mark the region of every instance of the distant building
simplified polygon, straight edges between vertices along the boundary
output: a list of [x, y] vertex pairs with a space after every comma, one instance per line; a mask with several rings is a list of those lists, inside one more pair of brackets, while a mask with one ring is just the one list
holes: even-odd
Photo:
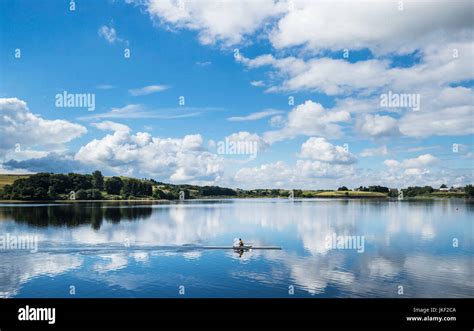
[[439, 191], [442, 192], [449, 192], [449, 189], [447, 188], [439, 188]]

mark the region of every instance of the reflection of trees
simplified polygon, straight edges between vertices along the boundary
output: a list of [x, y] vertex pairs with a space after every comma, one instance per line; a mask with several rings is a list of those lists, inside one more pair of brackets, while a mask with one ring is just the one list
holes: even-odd
[[3, 206], [0, 210], [0, 219], [12, 219], [17, 222], [39, 227], [58, 226], [75, 227], [84, 224], [91, 224], [91, 228], [99, 230], [104, 220], [114, 223], [118, 223], [123, 220], [129, 221], [133, 221], [150, 217], [153, 209], [149, 206], [137, 206], [129, 208], [123, 208], [119, 205], [108, 205], [101, 203], [75, 203], [69, 204], [43, 206]]

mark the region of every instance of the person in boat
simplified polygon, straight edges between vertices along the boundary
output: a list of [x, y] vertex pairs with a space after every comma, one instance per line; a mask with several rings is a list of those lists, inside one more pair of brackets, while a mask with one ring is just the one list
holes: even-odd
[[243, 247], [244, 245], [244, 243], [242, 239], [240, 237], [239, 240], [239, 247]]

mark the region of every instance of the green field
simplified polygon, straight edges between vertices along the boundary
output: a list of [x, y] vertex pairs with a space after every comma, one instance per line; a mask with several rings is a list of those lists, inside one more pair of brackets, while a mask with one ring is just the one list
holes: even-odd
[[6, 185], [11, 185], [15, 180], [21, 178], [26, 178], [30, 176], [28, 175], [14, 175], [4, 174], [0, 174], [0, 188], [4, 188], [2, 187]]
[[433, 192], [426, 196], [420, 196], [420, 197], [439, 198], [463, 198], [467, 196], [466, 193], [462, 192]]
[[376, 192], [351, 191], [325, 191], [323, 192], [317, 193], [313, 196], [318, 197], [343, 197], [364, 198], [372, 198], [370, 197], [376, 198], [378, 197], [383, 198], [387, 197], [387, 194]]

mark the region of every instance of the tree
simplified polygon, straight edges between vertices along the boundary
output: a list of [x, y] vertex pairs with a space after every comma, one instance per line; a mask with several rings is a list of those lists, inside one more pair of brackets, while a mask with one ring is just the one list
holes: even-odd
[[443, 184], [439, 187], [442, 188], [447, 188], [447, 185], [445, 184]]
[[92, 173], [92, 180], [93, 188], [99, 190], [103, 190], [104, 188], [104, 178], [102, 174], [99, 170], [97, 170]]
[[348, 191], [348, 188], [345, 186], [341, 186], [343, 187], [339, 187], [338, 190], [339, 191]]
[[152, 195], [154, 199], [166, 199], [167, 197], [166, 193], [159, 189], [155, 189], [153, 192], [153, 195]]
[[153, 192], [153, 189], [151, 184], [145, 181], [132, 178], [126, 178], [124, 179], [123, 180], [123, 186], [121, 191], [121, 195], [128, 197], [131, 196], [152, 196]]
[[0, 199], [11, 199], [12, 190], [12, 186], [7, 184], [7, 185], [4, 186], [3, 189], [0, 189]]
[[85, 175], [73, 173], [69, 173], [68, 176], [70, 179], [72, 183], [72, 188], [75, 192], [76, 191], [80, 189], [84, 189], [85, 190], [90, 189], [93, 187], [92, 180], [92, 175]]
[[52, 200], [56, 200], [58, 196], [57, 197], [57, 193], [54, 186], [49, 186], [48, 193], [47, 191], [48, 197]]
[[123, 186], [123, 182], [121, 178], [115, 176], [107, 179], [106, 178], [105, 185], [105, 189], [109, 195], [110, 194], [119, 195], [121, 191]]
[[87, 190], [87, 193], [88, 199], [93, 200], [98, 200], [102, 199], [102, 195], [100, 191], [97, 189], [89, 189], [91, 190]]
[[77, 200], [86, 200], [88, 199], [88, 195], [86, 190], [82, 189], [79, 189], [75, 194], [76, 201]]
[[472, 185], [466, 185], [464, 189], [464, 190], [468, 197], [474, 197], [474, 186]]
[[368, 190], [369, 192], [373, 192], [388, 193], [389, 192], [389, 188], [387, 187], [376, 185], [374, 186], [369, 186]]
[[399, 191], [398, 193], [398, 189], [393, 189], [389, 191], [388, 196], [391, 197], [398, 197]]
[[422, 187], [417, 186], [413, 187], [409, 187], [405, 189], [402, 189], [403, 195], [407, 197], [414, 197], [420, 195], [429, 194], [433, 192], [435, 190], [430, 186], [426, 186]]
[[66, 194], [73, 190], [73, 186], [70, 177], [66, 175], [62, 174], [52, 174], [50, 177], [50, 186], [55, 188], [54, 189], [57, 194]]

